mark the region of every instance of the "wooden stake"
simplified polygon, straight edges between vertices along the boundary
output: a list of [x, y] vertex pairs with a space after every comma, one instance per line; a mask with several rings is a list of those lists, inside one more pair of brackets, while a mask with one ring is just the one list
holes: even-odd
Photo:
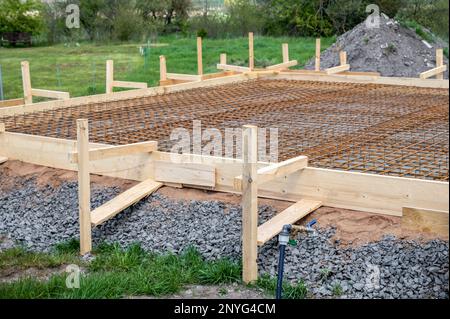
[[285, 63], [289, 62], [289, 47], [287, 43], [283, 43], [285, 44], [282, 44], [283, 63]]
[[225, 65], [227, 64], [227, 54], [223, 53], [225, 54], [221, 54], [220, 57], [220, 64]]
[[[440, 67], [444, 65], [443, 50], [444, 49], [437, 49], [436, 52], [436, 67]], [[441, 73], [436, 76], [436, 79], [440, 79], [443, 80], [444, 78], [444, 73]]]
[[347, 64], [347, 53], [344, 51], [340, 51], [340, 65], [342, 66]]
[[109, 94], [113, 93], [114, 72], [114, 64], [113, 60], [107, 60], [106, 67], [106, 93]]
[[203, 68], [202, 51], [202, 39], [201, 37], [197, 37], [197, 55], [198, 71], [198, 75], [203, 75]]
[[31, 104], [33, 103], [32, 94], [32, 90], [30, 73], [29, 62], [24, 60], [21, 64], [22, 77], [23, 87], [24, 98], [25, 104]]
[[257, 173], [257, 127], [248, 125], [243, 127], [243, 149], [243, 164], [242, 214], [242, 225], [243, 281], [250, 284], [258, 279], [257, 256], [257, 230], [258, 224]]
[[320, 71], [321, 57], [321, 40], [322, 39], [318, 38], [316, 40], [316, 45], [315, 62], [315, 71]]
[[165, 56], [160, 56], [160, 80], [162, 81], [166, 81], [167, 79], [167, 71], [166, 60]]
[[255, 66], [254, 59], [254, 36], [253, 32], [250, 32], [249, 35], [249, 67], [252, 71], [253, 70]]
[[84, 255], [92, 250], [91, 229], [91, 217], [90, 194], [90, 183], [89, 160], [89, 136], [88, 119], [79, 119], [77, 122], [77, 140], [78, 162], [78, 182], [79, 204], [79, 214], [80, 236], [80, 254]]

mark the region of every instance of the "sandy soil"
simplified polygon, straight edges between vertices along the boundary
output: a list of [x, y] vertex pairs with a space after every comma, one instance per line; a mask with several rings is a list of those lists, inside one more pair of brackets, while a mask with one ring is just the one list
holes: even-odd
[[[315, 212], [299, 223], [300, 225], [316, 218], [319, 227], [336, 227], [335, 241], [342, 245], [358, 245], [379, 240], [385, 235], [394, 235], [401, 239], [429, 240], [437, 238], [448, 240], [448, 234], [445, 236], [402, 229], [401, 217], [395, 217], [327, 207], [323, 207]], [[0, 194], [13, 188], [18, 187], [21, 180], [36, 179], [38, 186], [47, 186], [58, 187], [63, 181], [77, 181], [77, 176], [76, 172], [61, 170], [14, 161], [8, 161], [0, 166]], [[157, 192], [173, 200], [219, 201], [234, 205], [240, 205], [240, 196], [232, 194], [185, 188], [181, 189], [169, 187], [163, 187]], [[137, 183], [133, 181], [91, 175], [91, 184], [109, 187], [115, 186], [124, 191]], [[259, 204], [273, 206], [279, 213], [288, 207], [293, 203], [266, 199], [260, 199]]]

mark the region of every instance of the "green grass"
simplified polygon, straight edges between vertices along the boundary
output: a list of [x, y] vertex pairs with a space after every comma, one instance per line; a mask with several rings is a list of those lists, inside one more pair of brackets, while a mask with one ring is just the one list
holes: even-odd
[[[159, 255], [146, 252], [137, 244], [131, 246], [127, 249], [122, 249], [117, 245], [103, 244], [95, 248], [93, 252], [95, 258], [89, 263], [82, 260], [78, 255], [78, 241], [72, 240], [56, 246], [52, 253], [47, 254], [31, 252], [21, 248], [14, 248], [0, 253], [0, 272], [11, 270], [24, 270], [28, 268], [57, 268], [64, 265], [74, 264], [82, 266], [83, 272], [80, 279], [80, 289], [70, 289], [66, 287], [67, 273], [56, 273], [46, 281], [28, 277], [9, 283], [0, 283], [0, 299], [47, 299], [51, 298], [64, 299], [109, 299], [143, 295], [159, 297], [178, 293], [187, 285], [218, 285], [236, 283], [241, 283], [241, 264], [225, 259], [213, 261], [205, 261], [194, 248], [187, 249], [182, 255], [165, 254]], [[308, 289], [302, 280], [294, 285], [284, 283], [283, 299], [303, 299], [307, 297]], [[260, 288], [275, 297], [276, 279], [266, 275], [259, 279], [257, 283], [250, 286]], [[220, 293], [225, 295], [227, 290], [221, 289]]]
[[[125, 250], [116, 245], [102, 245], [94, 251], [96, 258], [90, 263], [85, 265], [86, 273], [81, 276], [80, 283], [80, 289], [68, 289], [65, 284], [66, 274], [53, 275], [49, 281], [40, 281], [33, 278], [24, 278], [16, 282], [0, 284], [0, 298], [37, 298], [41, 299], [54, 298], [118, 298], [143, 295], [160, 296], [176, 293], [185, 285], [194, 284], [210, 285], [240, 282], [241, 274], [241, 266], [226, 259], [215, 261], [205, 261], [195, 249], [189, 249], [181, 255], [177, 256], [171, 254], [161, 255], [147, 253], [137, 244]], [[76, 252], [72, 254], [68, 252], [73, 242], [58, 246], [54, 254], [38, 254], [22, 250], [18, 252], [14, 249], [0, 253], [1, 266], [5, 269], [9, 267], [18, 267], [25, 268], [38, 266], [45, 267], [55, 267], [70, 262], [80, 264], [80, 259], [76, 257]], [[63, 260], [60, 256], [66, 256]]]
[[424, 40], [430, 43], [434, 43], [435, 41], [433, 35], [426, 31], [425, 31], [423, 27], [415, 21], [408, 20], [406, 21], [400, 21], [401, 25], [405, 27], [409, 28], [415, 31], [417, 35], [418, 35]]
[[[15, 48], [0, 48], [0, 63], [3, 72], [4, 93], [7, 99], [22, 97], [20, 62], [27, 59], [30, 63], [32, 87], [53, 90], [69, 91], [72, 96], [78, 96], [105, 93], [105, 64], [107, 59], [113, 59], [115, 63], [115, 78], [119, 80], [146, 82], [152, 86], [157, 86], [159, 78], [159, 55], [166, 55], [168, 72], [195, 74], [197, 69], [196, 62], [196, 38], [177, 38], [173, 36], [159, 37], [159, 43], [168, 46], [151, 47], [146, 64], [144, 57], [139, 54], [139, 47], [143, 44], [135, 43], [99, 44], [85, 43], [66, 45], [61, 44], [49, 47]], [[311, 38], [287, 38], [255, 37], [255, 46], [256, 66], [263, 66], [282, 62], [281, 44], [285, 42], [289, 43], [291, 59], [297, 59], [301, 65], [314, 56], [315, 48], [315, 40]], [[217, 72], [216, 66], [220, 53], [227, 53], [229, 62], [237, 64], [245, 64], [248, 60], [248, 43], [246, 38], [236, 38], [232, 39], [205, 39], [203, 48], [205, 73]], [[324, 38], [321, 46], [324, 50], [334, 42], [335, 38]]]

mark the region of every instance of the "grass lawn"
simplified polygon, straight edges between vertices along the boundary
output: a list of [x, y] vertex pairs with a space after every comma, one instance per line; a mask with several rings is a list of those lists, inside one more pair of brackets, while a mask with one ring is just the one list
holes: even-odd
[[[105, 93], [105, 61], [112, 58], [115, 62], [115, 76], [116, 80], [146, 82], [151, 86], [157, 86], [159, 78], [159, 55], [166, 55], [168, 72], [195, 74], [197, 69], [196, 62], [196, 38], [178, 38], [174, 36], [159, 37], [158, 44], [151, 47], [150, 52], [147, 59], [140, 55], [139, 48], [142, 44], [136, 43], [102, 44], [85, 43], [66, 45], [61, 44], [49, 47], [15, 48], [0, 48], [0, 64], [2, 68], [4, 92], [6, 99], [23, 97], [21, 79], [20, 62], [27, 59], [30, 63], [31, 75], [33, 88], [67, 91], [73, 96], [79, 96]], [[287, 42], [290, 46], [290, 57], [299, 61], [301, 67], [307, 61], [314, 56], [315, 48], [315, 39], [309, 38], [287, 38], [255, 37], [255, 52], [256, 66], [264, 66], [282, 62], [281, 44]], [[217, 72], [215, 67], [218, 62], [220, 53], [227, 53], [229, 62], [233, 64], [245, 65], [248, 60], [248, 38], [236, 38], [219, 40], [205, 39], [203, 45], [204, 65], [205, 73]], [[322, 49], [326, 49], [334, 42], [335, 38], [324, 38], [322, 42]]]
[[[125, 250], [115, 245], [101, 245], [94, 250], [95, 259], [89, 262], [82, 260], [78, 255], [79, 242], [74, 240], [56, 246], [53, 252], [48, 254], [31, 252], [21, 248], [15, 248], [0, 252], [0, 299], [47, 299], [52, 298], [103, 299], [122, 298], [134, 296], [153, 296], [158, 297], [171, 295], [179, 292], [187, 285], [218, 285], [236, 283], [241, 284], [241, 264], [225, 259], [213, 261], [205, 261], [195, 249], [190, 248], [180, 255], [167, 254], [159, 255], [146, 252], [136, 244]], [[79, 289], [69, 289], [66, 285], [67, 274], [60, 270], [70, 264], [74, 264], [83, 269]], [[284, 298], [297, 299], [307, 297], [307, 287], [300, 281], [297, 285], [284, 284]], [[20, 277], [10, 282], [2, 282], [1, 278], [13, 273], [24, 273], [30, 268], [36, 270], [46, 270], [51, 272], [48, 279], [37, 278], [30, 275]], [[264, 276], [252, 288], [259, 287], [274, 297], [276, 286], [276, 279]]]

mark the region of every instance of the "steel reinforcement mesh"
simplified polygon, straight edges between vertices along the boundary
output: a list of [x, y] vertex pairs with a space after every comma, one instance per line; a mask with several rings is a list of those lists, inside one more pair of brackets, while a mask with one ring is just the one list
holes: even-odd
[[449, 155], [449, 92], [445, 89], [437, 89], [383, 85], [272, 80], [253, 80], [227, 85], [189, 90], [165, 95], [86, 105], [2, 118], [8, 131], [59, 138], [76, 139], [76, 119], [89, 118], [90, 141], [118, 145], [153, 140], [159, 141], [160, 150], [171, 151], [170, 133], [176, 128], [192, 129], [194, 120], [200, 120], [204, 128], [216, 128], [224, 132], [224, 128], [239, 128], [246, 124], [251, 124], [266, 128], [279, 128], [279, 159], [284, 160], [301, 155], [309, 156], [311, 166], [325, 168], [436, 180], [448, 181]]

